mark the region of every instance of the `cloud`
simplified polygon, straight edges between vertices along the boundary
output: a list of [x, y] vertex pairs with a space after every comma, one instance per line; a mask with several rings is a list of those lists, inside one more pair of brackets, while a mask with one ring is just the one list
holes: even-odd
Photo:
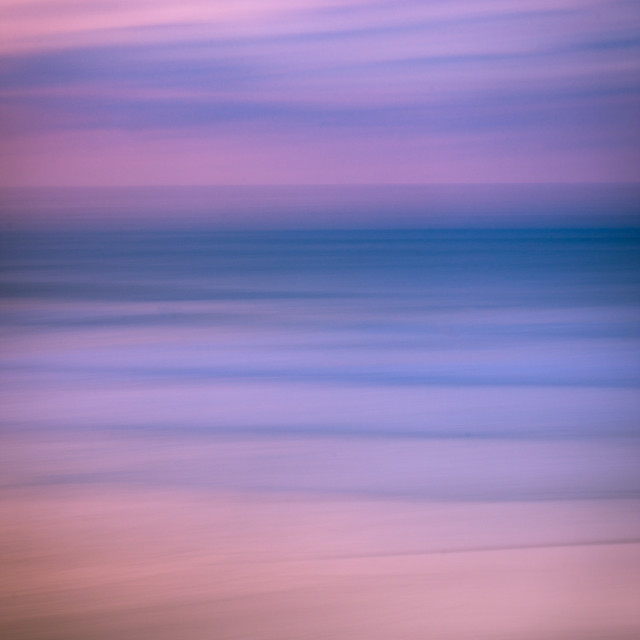
[[[48, 89], [54, 87], [81, 86], [89, 92], [96, 87], [122, 86], [174, 88], [178, 87], [199, 88], [225, 88], [243, 85], [254, 71], [250, 65], [224, 58], [216, 59], [215, 55], [197, 55], [197, 48], [186, 43], [174, 47], [155, 45], [117, 47], [87, 47], [49, 52], [38, 52], [7, 57], [1, 75], [3, 89]], [[184, 55], [191, 50], [192, 55]]]
[[[636, 37], [640, 24], [635, 4], [626, 0], [550, 0], [514, 2], [509, 0], [434, 2], [337, 1], [328, 3], [281, 0], [275, 3], [202, 3], [195, 0], [127, 3], [104, 2], [79, 10], [73, 3], [48, 1], [21, 6], [6, 0], [5, 13], [13, 20], [27, 20], [30, 31], [12, 37], [0, 62], [0, 98], [8, 137], [75, 131], [165, 132], [200, 131], [208, 137], [242, 131], [245, 137], [259, 134], [282, 135], [299, 132], [343, 140], [369, 136], [432, 139], [455, 138], [458, 146], [466, 135], [471, 148], [477, 136], [494, 136], [494, 151], [503, 143], [524, 150], [526, 141], [543, 137], [553, 147], [631, 150], [640, 136], [637, 113], [640, 96], [640, 43]], [[65, 20], [50, 20], [58, 9]]]

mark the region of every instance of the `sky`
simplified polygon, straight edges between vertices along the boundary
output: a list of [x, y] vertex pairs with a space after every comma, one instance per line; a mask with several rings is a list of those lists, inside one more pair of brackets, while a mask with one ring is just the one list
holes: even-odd
[[635, 0], [273, 0], [0, 0], [1, 47], [0, 88], [2, 186], [92, 186], [274, 184], [362, 184], [498, 182], [623, 182], [636, 180], [640, 157], [640, 8]]

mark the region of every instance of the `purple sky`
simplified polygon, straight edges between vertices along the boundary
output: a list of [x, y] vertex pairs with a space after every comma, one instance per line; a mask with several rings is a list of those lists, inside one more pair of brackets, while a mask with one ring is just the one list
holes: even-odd
[[0, 71], [2, 139], [1, 172], [3, 186], [380, 183], [634, 181], [640, 164], [640, 9], [636, 0], [265, 0], [0, 0], [0, 22], [4, 30]]

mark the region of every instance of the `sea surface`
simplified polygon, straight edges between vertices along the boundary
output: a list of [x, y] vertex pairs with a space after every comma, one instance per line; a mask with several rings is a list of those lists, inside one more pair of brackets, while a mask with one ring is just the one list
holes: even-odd
[[[406, 495], [421, 499], [530, 499], [638, 497], [639, 485], [640, 346], [639, 317], [640, 233], [630, 228], [455, 229], [277, 231], [140, 231], [30, 232], [11, 236], [5, 249], [2, 371], [8, 393], [4, 429], [81, 438], [97, 432], [143, 442], [252, 440], [266, 448], [243, 459], [159, 466], [118, 464], [118, 468], [47, 470], [39, 465], [22, 468], [13, 482], [187, 484], [241, 489]], [[277, 447], [295, 440], [294, 450]]]
[[[87, 610], [67, 609], [69, 593], [98, 588], [96, 599], [104, 603], [106, 566], [95, 567], [91, 580], [81, 573], [86, 564], [105, 558], [110, 539], [122, 541], [121, 548], [156, 549], [156, 561], [184, 566], [207, 567], [215, 539], [217, 556], [229, 562], [242, 558], [256, 569], [255, 553], [322, 562], [301, 575], [318, 579], [328, 567], [321, 560], [480, 550], [584, 548], [579, 545], [634, 545], [640, 538], [640, 233], [636, 227], [478, 227], [395, 229], [231, 230], [195, 229], [13, 231], [5, 234], [2, 272], [3, 492], [13, 500], [19, 549], [30, 539], [50, 565], [65, 543], [59, 586], [43, 587], [47, 572], [31, 569], [26, 613], [15, 614], [15, 637], [46, 637], [33, 611], [48, 609], [33, 593], [57, 593], [56, 609], [41, 620], [64, 618], [68, 637], [122, 638], [141, 622], [88, 636], [87, 627], [111, 629], [104, 618], [81, 625]], [[295, 634], [271, 620], [253, 597], [273, 578], [258, 579], [248, 591], [239, 590], [267, 638], [363, 637], [365, 626], [332, 627], [315, 635], [303, 623], [306, 604], [273, 604], [298, 611]], [[595, 627], [612, 638], [631, 638], [638, 628], [614, 607], [601, 611]], [[217, 635], [185, 630], [184, 638], [259, 637], [242, 634], [242, 613], [227, 612]], [[592, 637], [580, 634], [592, 593], [569, 605], [570, 633], [545, 637]], [[575, 583], [599, 585], [595, 574], [627, 560], [602, 560], [596, 573], [583, 573], [599, 557], [587, 551]], [[452, 632], [445, 615], [439, 638], [504, 637], [495, 627]], [[500, 594], [522, 573], [517, 559], [502, 565]], [[462, 564], [445, 576], [488, 575], [493, 571]], [[514, 617], [508, 638], [532, 638]], [[137, 604], [138, 611], [160, 611], [162, 599]], [[365, 586], [331, 586], [348, 599]], [[189, 549], [198, 548], [200, 561], [181, 565]], [[111, 548], [112, 563], [137, 567]], [[401, 637], [425, 638], [419, 624]], [[188, 579], [170, 602], [183, 602]], [[196, 597], [207, 600], [201, 574]], [[552, 567], [569, 561], [562, 555], [548, 560]], [[477, 591], [459, 602], [477, 603]]]

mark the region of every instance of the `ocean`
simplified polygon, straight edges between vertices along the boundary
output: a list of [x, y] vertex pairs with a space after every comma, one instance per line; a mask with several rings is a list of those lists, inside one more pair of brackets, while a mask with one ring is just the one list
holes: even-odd
[[[168, 604], [188, 614], [182, 638], [429, 637], [424, 625], [444, 638], [626, 637], [640, 629], [630, 604], [639, 582], [623, 572], [640, 537], [640, 323], [640, 233], [635, 226], [577, 225], [474, 225], [368, 228], [220, 229], [203, 227], [16, 230], [5, 233], [3, 254], [2, 375], [4, 388], [2, 489], [13, 514], [11, 558], [31, 557], [30, 570], [14, 579], [28, 596], [23, 607], [9, 608], [15, 637], [47, 637], [43, 629], [55, 619], [67, 630], [55, 637], [122, 637], [137, 628], [141, 638], [161, 637]], [[499, 558], [478, 566], [478, 553], [532, 552], [556, 556]], [[510, 617], [498, 602], [506, 597], [520, 614]], [[440, 604], [426, 617], [419, 611], [435, 598]], [[605, 594], [597, 576], [607, 574], [611, 589]], [[469, 629], [460, 623], [459, 610], [469, 611]], [[379, 613], [363, 614], [370, 602], [379, 602]], [[564, 619], [550, 603], [564, 602]], [[439, 565], [454, 553], [457, 565]], [[34, 549], [45, 559], [33, 565]]]

